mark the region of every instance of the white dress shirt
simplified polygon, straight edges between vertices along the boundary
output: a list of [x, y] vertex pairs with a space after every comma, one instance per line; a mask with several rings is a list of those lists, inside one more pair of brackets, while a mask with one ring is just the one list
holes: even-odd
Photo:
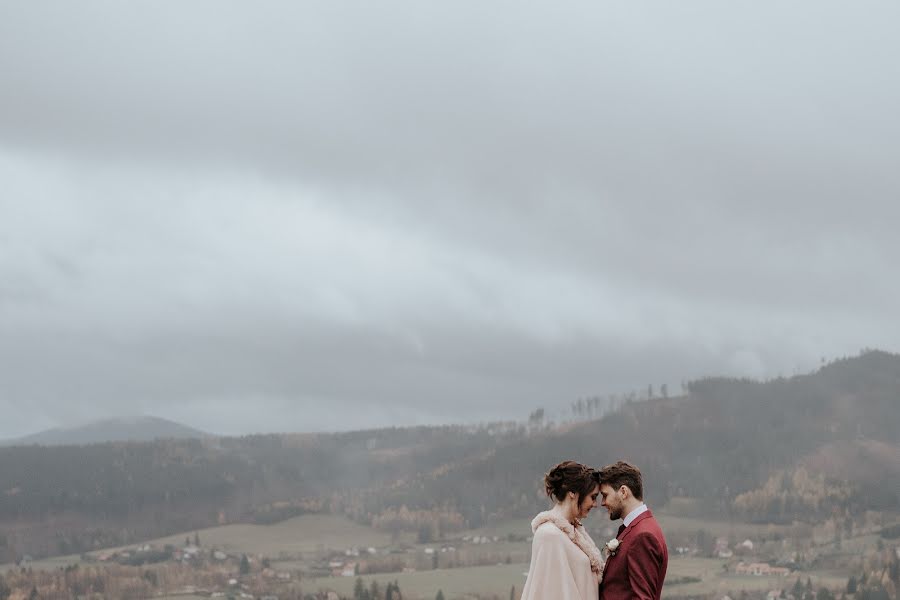
[[627, 527], [640, 515], [648, 510], [647, 504], [643, 503], [641, 505], [631, 511], [623, 520], [623, 524]]

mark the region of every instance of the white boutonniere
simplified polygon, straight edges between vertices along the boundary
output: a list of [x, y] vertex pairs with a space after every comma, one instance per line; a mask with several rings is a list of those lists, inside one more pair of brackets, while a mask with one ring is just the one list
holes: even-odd
[[605, 550], [607, 551], [607, 555], [610, 557], [615, 555], [619, 547], [620, 543], [618, 539], [614, 538], [610, 540], [605, 544]]

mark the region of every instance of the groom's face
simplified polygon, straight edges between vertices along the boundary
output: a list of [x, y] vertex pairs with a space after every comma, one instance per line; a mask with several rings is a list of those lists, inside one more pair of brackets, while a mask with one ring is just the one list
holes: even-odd
[[624, 515], [624, 496], [619, 489], [618, 491], [608, 484], [605, 483], [600, 485], [600, 493], [602, 500], [601, 505], [608, 509], [610, 520], [616, 520], [621, 519]]

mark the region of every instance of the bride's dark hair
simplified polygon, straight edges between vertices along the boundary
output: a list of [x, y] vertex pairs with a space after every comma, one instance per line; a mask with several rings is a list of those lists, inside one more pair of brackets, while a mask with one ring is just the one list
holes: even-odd
[[567, 493], [572, 492], [577, 494], [579, 503], [599, 485], [599, 474], [596, 470], [574, 461], [565, 461], [553, 467], [544, 477], [544, 484], [547, 495], [552, 497], [561, 503], [565, 498]]

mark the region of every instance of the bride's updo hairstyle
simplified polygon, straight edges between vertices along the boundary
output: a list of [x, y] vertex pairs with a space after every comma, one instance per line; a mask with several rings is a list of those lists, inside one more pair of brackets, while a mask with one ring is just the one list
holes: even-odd
[[599, 482], [599, 473], [595, 470], [575, 461], [565, 461], [553, 467], [545, 476], [544, 483], [547, 495], [560, 502], [565, 500], [567, 493], [572, 492], [577, 493], [579, 505], [585, 497], [592, 493]]

